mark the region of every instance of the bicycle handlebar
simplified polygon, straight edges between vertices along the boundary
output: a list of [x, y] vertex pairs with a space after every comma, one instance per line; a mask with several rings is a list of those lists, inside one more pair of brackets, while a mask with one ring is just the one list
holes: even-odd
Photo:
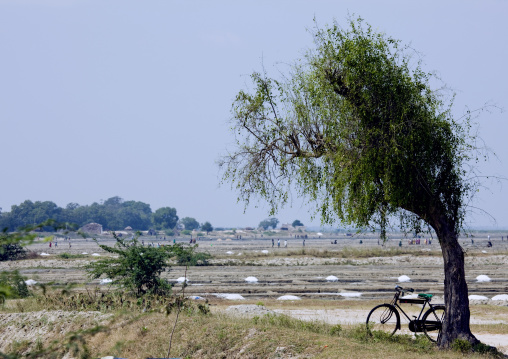
[[407, 289], [400, 287], [402, 286], [396, 285], [395, 289], [400, 292], [412, 292], [410, 293], [414, 292], [414, 289], [412, 288], [405, 288]]

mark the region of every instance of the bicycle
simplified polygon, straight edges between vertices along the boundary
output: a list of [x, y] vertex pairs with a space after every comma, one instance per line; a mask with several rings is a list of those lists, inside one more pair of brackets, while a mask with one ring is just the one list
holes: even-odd
[[[397, 285], [395, 288], [395, 294], [393, 300], [389, 303], [384, 303], [373, 308], [368, 315], [366, 323], [367, 329], [370, 333], [373, 330], [382, 331], [392, 336], [396, 331], [401, 329], [401, 323], [399, 309], [409, 321], [409, 330], [414, 333], [423, 332], [431, 342], [437, 342], [440, 336], [445, 312], [445, 306], [441, 304], [436, 305], [430, 304], [433, 294], [426, 294], [422, 293], [418, 294], [418, 298], [402, 298], [406, 292], [414, 293], [414, 289], [405, 289]], [[413, 316], [412, 320], [399, 305], [398, 303], [419, 304], [424, 304], [418, 316]], [[430, 308], [424, 313], [427, 303]]]

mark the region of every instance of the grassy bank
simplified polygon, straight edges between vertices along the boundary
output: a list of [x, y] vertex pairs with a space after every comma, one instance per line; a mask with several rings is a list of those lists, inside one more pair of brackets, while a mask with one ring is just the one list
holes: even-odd
[[[243, 318], [228, 315], [218, 309], [211, 312], [199, 309], [195, 303], [185, 307], [180, 314], [172, 344], [171, 356], [185, 358], [358, 358], [364, 359], [415, 356], [422, 358], [463, 358], [464, 354], [454, 350], [440, 351], [422, 335], [416, 337], [405, 335], [389, 337], [380, 333], [368, 334], [362, 325], [349, 326], [331, 325], [320, 322], [303, 321], [282, 315], [268, 315]], [[12, 309], [16, 308], [24, 312], [21, 320], [4, 321], [0, 326], [1, 335], [7, 330], [23, 332], [30, 328], [24, 340], [11, 341], [3, 351], [10, 353], [12, 359], [31, 353], [40, 352], [40, 358], [59, 358], [65, 350], [75, 350], [74, 358], [94, 358], [110, 355], [127, 358], [166, 357], [171, 331], [176, 319], [175, 309], [168, 315], [164, 308], [165, 303], [158, 303], [147, 310], [143, 308], [125, 308], [119, 299], [113, 307], [98, 306], [100, 313], [92, 311], [95, 303], [78, 312], [89, 317], [85, 319], [71, 321], [67, 301], [63, 301], [60, 310], [52, 298], [47, 304], [39, 298], [29, 298], [23, 300], [9, 301], [3, 315], [12, 315]], [[50, 303], [53, 309], [42, 317], [35, 318], [30, 314]], [[468, 354], [467, 358], [489, 358], [493, 355]], [[92, 319], [100, 317], [102, 321]], [[51, 345], [60, 347], [56, 349]]]

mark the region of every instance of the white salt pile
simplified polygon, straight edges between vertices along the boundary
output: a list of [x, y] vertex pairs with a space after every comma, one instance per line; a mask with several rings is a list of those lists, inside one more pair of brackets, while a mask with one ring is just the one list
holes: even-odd
[[270, 252], [267, 250], [263, 250], [260, 252], [267, 254]]
[[480, 251], [483, 253], [487, 253], [488, 252], [484, 250]]
[[96, 253], [92, 253], [92, 256], [100, 256], [100, 254]]
[[80, 254], [84, 255], [87, 255], [89, 253], [86, 252], [84, 252]]
[[104, 284], [112, 283], [113, 281], [112, 279], [106, 278], [104, 280], [103, 278], [100, 282], [101, 285]]
[[233, 253], [234, 252], [230, 251], [225, 252], [230, 255], [233, 254]]
[[418, 294], [410, 294], [406, 295], [400, 298], [403, 299], [416, 299], [418, 298]]
[[346, 297], [359, 297], [363, 294], [361, 293], [348, 292], [345, 292], [341, 293], [337, 293], [341, 296]]
[[257, 283], [258, 281], [258, 279], [256, 277], [250, 276], [246, 278], [245, 277], [245, 281], [251, 283]]
[[234, 294], [222, 293], [220, 294], [214, 294], [219, 298], [230, 300], [244, 300], [245, 298], [239, 294]]
[[242, 254], [241, 252], [236, 255], [240, 256], [242, 255]]
[[335, 276], [331, 275], [327, 277], [326, 276], [326, 281], [333, 282], [339, 281], [337, 280], [339, 279]]
[[398, 278], [398, 282], [410, 282], [411, 280], [408, 276], [404, 275], [403, 275], [399, 277]]
[[492, 300], [501, 301], [508, 301], [508, 294], [500, 294], [502, 295], [497, 295], [493, 297], [492, 296]]
[[476, 277], [477, 282], [489, 282], [492, 280], [486, 275], [480, 275]]
[[471, 300], [488, 300], [489, 298], [485, 296], [479, 295], [469, 295], [468, 299]]
[[178, 283], [183, 283], [184, 281], [187, 282], [189, 281], [188, 278], [183, 277], [179, 277], [177, 280]]
[[29, 279], [25, 281], [25, 283], [28, 287], [29, 286], [37, 284], [37, 281], [36, 281], [32, 279]]
[[41, 255], [39, 256], [49, 256], [50, 254], [43, 252], [39, 254]]
[[276, 299], [279, 300], [301, 300], [301, 298], [297, 296], [291, 295], [286, 295], [282, 296]]

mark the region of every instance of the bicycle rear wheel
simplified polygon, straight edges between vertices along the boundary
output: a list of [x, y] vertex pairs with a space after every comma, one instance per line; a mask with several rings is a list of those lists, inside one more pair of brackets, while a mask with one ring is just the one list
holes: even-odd
[[437, 342], [440, 336], [445, 313], [445, 306], [440, 305], [438, 306], [434, 306], [427, 310], [422, 318], [422, 322], [424, 333], [431, 342]]
[[367, 318], [366, 325], [368, 331], [382, 331], [390, 335], [394, 334], [396, 330], [400, 328], [400, 317], [398, 312], [395, 307], [389, 304], [382, 304], [373, 308], [370, 312]]

